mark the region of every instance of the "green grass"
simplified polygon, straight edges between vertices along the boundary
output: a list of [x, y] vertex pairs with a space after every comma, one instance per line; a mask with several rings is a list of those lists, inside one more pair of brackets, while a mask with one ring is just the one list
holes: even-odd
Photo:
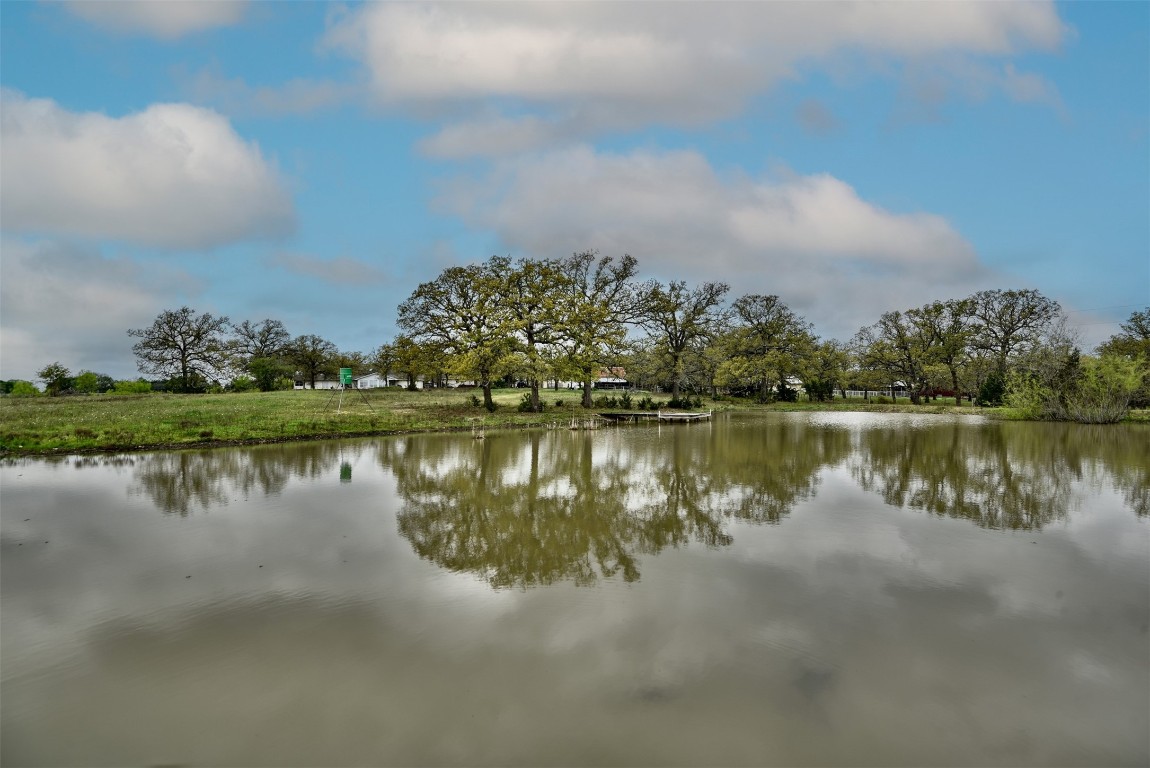
[[[493, 415], [470, 404], [471, 396], [479, 391], [439, 390], [423, 393], [398, 390], [366, 390], [367, 404], [358, 392], [345, 392], [338, 413], [339, 396], [327, 391], [296, 390], [279, 392], [207, 395], [154, 394], [121, 396], [102, 395], [49, 398], [0, 398], [0, 451], [21, 454], [172, 447], [469, 428], [550, 424], [570, 413], [554, 407], [554, 396], [547, 397], [548, 410], [541, 414], [521, 413], [516, 409], [524, 390], [497, 390], [493, 398], [500, 407]], [[576, 404], [576, 393], [563, 399]]]
[[[20, 398], [0, 397], [0, 453], [31, 454], [180, 447], [476, 428], [487, 429], [564, 424], [575, 413], [579, 413], [580, 392], [547, 390], [541, 394], [547, 410], [542, 415], [517, 411], [525, 389], [496, 390], [493, 397], [500, 408], [493, 414], [471, 404], [472, 396], [481, 397], [480, 390], [437, 390], [414, 392], [390, 389], [366, 391], [367, 405], [358, 392], [346, 392], [338, 413], [337, 400], [329, 391], [300, 391], [207, 395], [158, 394]], [[804, 402], [763, 405], [728, 398], [716, 403], [704, 398], [703, 409], [767, 411], [847, 411], [1000, 414], [999, 409], [982, 409], [938, 403], [915, 406], [905, 402], [874, 404], [857, 399], [817, 403]], [[1134, 411], [1129, 420], [1150, 421], [1149, 411]], [[648, 393], [632, 393], [637, 399]]]

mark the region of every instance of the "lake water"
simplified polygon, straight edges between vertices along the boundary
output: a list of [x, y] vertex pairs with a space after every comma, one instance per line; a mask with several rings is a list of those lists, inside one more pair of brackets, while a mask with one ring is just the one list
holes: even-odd
[[467, 435], [431, 435], [183, 452], [10, 461], [0, 467], [0, 722], [4, 765], [1146, 765], [1150, 760], [1150, 429], [1140, 425], [1097, 427], [872, 414], [731, 415], [702, 424]]

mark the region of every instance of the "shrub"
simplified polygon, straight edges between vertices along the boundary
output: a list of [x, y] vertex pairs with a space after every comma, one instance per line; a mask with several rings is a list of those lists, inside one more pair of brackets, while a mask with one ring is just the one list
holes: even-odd
[[10, 392], [10, 396], [15, 397], [35, 397], [41, 394], [38, 388], [30, 382], [21, 380], [12, 382], [12, 387]]
[[144, 394], [153, 392], [151, 383], [141, 378], [135, 381], [123, 380], [115, 382], [112, 391], [113, 394]]
[[476, 408], [481, 407], [482, 403], [476, 395], [472, 394], [469, 399], [469, 403], [472, 407]]
[[[532, 405], [530, 393], [525, 393], [517, 407], [518, 412], [536, 412]], [[543, 412], [545, 408], [545, 403], [540, 399], [538, 410], [538, 412]]]
[[632, 397], [630, 392], [624, 392], [619, 401], [621, 406], [622, 407], [629, 410], [632, 408]]
[[1001, 405], [1006, 391], [1006, 385], [1001, 375], [996, 372], [994, 372], [985, 380], [980, 388], [975, 400], [975, 404], [979, 406], [994, 406]]
[[564, 402], [562, 398], [557, 398], [555, 401], [555, 406], [556, 408], [560, 408], [564, 407]]
[[1122, 420], [1129, 413], [1130, 404], [1147, 375], [1146, 365], [1139, 361], [1110, 355], [1099, 358], [1088, 357], [1081, 359], [1072, 354], [1049, 381], [1035, 374], [1017, 373], [1010, 378], [1004, 403], [1012, 409], [1014, 417], [1031, 420], [1042, 419], [1075, 421], [1082, 423], [1112, 423]]
[[230, 384], [229, 389], [234, 392], [247, 392], [254, 391], [258, 388], [256, 380], [249, 376], [240, 375], [234, 378]]

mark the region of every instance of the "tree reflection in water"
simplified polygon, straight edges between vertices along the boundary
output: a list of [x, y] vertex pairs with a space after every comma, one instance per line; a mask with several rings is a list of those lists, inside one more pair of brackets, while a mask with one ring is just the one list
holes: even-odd
[[566, 431], [496, 434], [481, 442], [456, 435], [423, 435], [367, 441], [298, 443], [242, 449], [221, 449], [76, 459], [76, 468], [114, 461], [133, 472], [132, 493], [146, 495], [163, 512], [184, 516], [243, 497], [280, 495], [291, 478], [317, 479], [340, 474], [339, 465], [367, 450], [377, 451], [382, 467], [394, 474], [400, 502], [399, 529], [418, 555], [451, 570], [475, 572], [494, 587], [525, 587], [569, 580], [585, 586], [607, 576], [631, 582], [640, 578], [640, 556], [693, 542], [713, 548], [731, 544], [730, 520], [776, 525], [800, 502], [815, 496], [821, 469], [845, 463], [858, 484], [890, 504], [1003, 530], [1036, 529], [1067, 517], [1074, 499], [1073, 483], [1110, 483], [1137, 516], [1150, 515], [1150, 465], [1145, 456], [1150, 430], [1137, 425], [1097, 426], [940, 420], [925, 426], [887, 420], [852, 428], [814, 424], [804, 419], [726, 419], [721, 424], [570, 432]]
[[280, 494], [291, 477], [314, 479], [329, 474], [348, 451], [360, 452], [362, 444], [351, 449], [338, 441], [261, 446], [257, 448], [214, 449], [147, 454], [138, 457], [130, 493], [147, 495], [164, 513], [186, 516], [197, 510], [205, 512], [216, 506], [226, 506], [230, 499], [256, 494], [270, 496]]
[[967, 519], [987, 529], [1032, 530], [1066, 518], [1075, 497], [1070, 486], [1077, 482], [1103, 483], [1108, 477], [1136, 515], [1146, 516], [1150, 501], [1150, 462], [1146, 461], [1148, 431], [1135, 428], [1068, 424], [992, 423], [975, 425], [950, 421], [914, 428], [901, 425], [863, 430], [859, 448], [851, 463], [852, 474], [863, 489], [879, 493], [887, 504], [923, 510], [939, 516]]
[[819, 468], [844, 460], [850, 448], [849, 432], [794, 424], [776, 424], [768, 428], [699, 431], [695, 426], [662, 429], [657, 440], [628, 430], [493, 436], [481, 442], [422, 437], [395, 441], [380, 459], [394, 472], [403, 505], [398, 528], [420, 556], [451, 570], [476, 572], [494, 587], [526, 587], [570, 580], [583, 586], [617, 574], [627, 583], [640, 578], [638, 556], [696, 541], [712, 548], [732, 543], [723, 521], [733, 518], [762, 523], [777, 523], [797, 501], [813, 494]]

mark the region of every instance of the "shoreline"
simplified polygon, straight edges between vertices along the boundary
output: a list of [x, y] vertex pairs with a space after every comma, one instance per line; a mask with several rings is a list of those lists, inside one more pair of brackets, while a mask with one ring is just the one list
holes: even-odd
[[[518, 412], [523, 390], [497, 390], [498, 410], [492, 414], [469, 404], [470, 391], [403, 392], [399, 391], [372, 391], [363, 405], [336, 413], [316, 409], [329, 395], [325, 392], [301, 391], [212, 395], [99, 396], [0, 400], [0, 459], [12, 458], [205, 449], [323, 440], [477, 431], [566, 428], [569, 419], [628, 409], [603, 405], [588, 410], [549, 391], [542, 399], [547, 409], [541, 413]], [[1010, 418], [1007, 409], [936, 403], [919, 404], [842, 401], [762, 404], [728, 399], [706, 402], [702, 409], [722, 413], [845, 412], [977, 416], [1000, 420]], [[1150, 422], [1150, 411], [1133, 412], [1123, 423]]]

